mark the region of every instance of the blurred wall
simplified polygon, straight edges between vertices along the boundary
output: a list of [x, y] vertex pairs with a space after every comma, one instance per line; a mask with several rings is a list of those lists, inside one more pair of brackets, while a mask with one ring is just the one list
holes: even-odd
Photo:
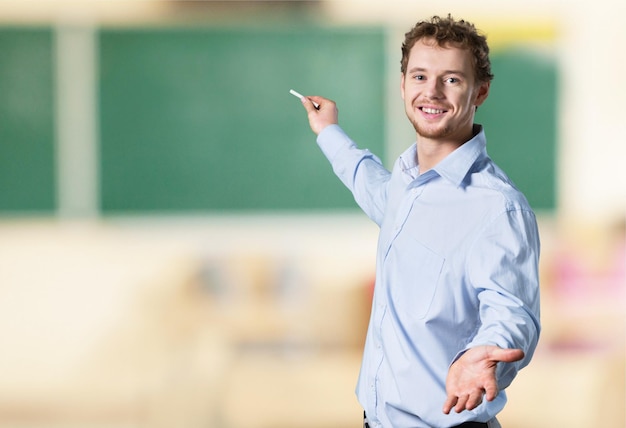
[[[253, 16], [268, 20], [292, 20], [302, 24], [302, 16], [309, 16], [309, 20], [341, 25], [383, 25], [388, 29], [389, 43], [386, 132], [387, 150], [390, 160], [412, 137], [412, 131], [405, 122], [397, 94], [397, 53], [403, 32], [420, 17], [451, 12], [456, 16], [472, 20], [495, 41], [519, 36], [525, 27], [536, 32], [553, 27], [559, 64], [558, 144], [557, 169], [558, 216], [566, 218], [574, 217], [583, 220], [613, 221], [624, 218], [626, 210], [626, 173], [619, 163], [626, 155], [622, 142], [626, 124], [618, 117], [626, 89], [626, 85], [606, 75], [620, 75], [625, 67], [620, 55], [626, 43], [626, 31], [618, 20], [626, 6], [617, 0], [603, 0], [595, 3], [550, 1], [501, 2], [484, 0], [470, 3], [451, 0], [433, 6], [404, 0], [384, 1], [340, 0], [281, 2], [248, 2], [197, 2], [163, 1], [147, 2], [49, 1], [31, 2], [5, 1], [0, 4], [0, 24], [11, 26], [50, 24], [61, 29], [84, 28], [82, 36], [66, 30], [59, 32], [59, 49], [67, 48], [73, 55], [59, 61], [58, 67], [74, 67], [71, 81], [58, 83], [69, 99], [69, 111], [61, 112], [55, 117], [62, 161], [66, 160], [73, 171], [82, 171], [82, 179], [70, 181], [60, 176], [60, 209], [88, 213], [93, 210], [94, 167], [87, 171], [85, 165], [93, 161], [97, 122], [93, 124], [93, 81], [87, 81], [92, 70], [79, 70], [93, 66], [93, 46], [89, 46], [88, 29], [103, 25], [120, 25], [192, 22], [227, 22]], [[271, 9], [270, 14], [258, 12]]]
[[[385, 136], [384, 159], [389, 163], [414, 137], [400, 104], [398, 72], [399, 48], [404, 33], [418, 18], [451, 12], [476, 23], [499, 48], [519, 39], [557, 57], [559, 83], [557, 104], [556, 207], [539, 213], [543, 249], [541, 265], [543, 337], [535, 359], [510, 389], [511, 402], [502, 418], [508, 428], [570, 426], [624, 426], [624, 219], [626, 212], [625, 121], [620, 118], [626, 93], [623, 55], [626, 33], [621, 21], [626, 5], [621, 1], [493, 0], [437, 2], [348, 0], [283, 2], [237, 1], [203, 2], [161, 1], [0, 1], [0, 25], [6, 29], [34, 29], [35, 39], [50, 27], [54, 30], [55, 80], [47, 85], [60, 98], [16, 101], [54, 103], [52, 118], [43, 114], [42, 123], [53, 124], [58, 164], [56, 201], [58, 214], [34, 220], [20, 214], [4, 216], [0, 226], [0, 288], [3, 320], [2, 387], [0, 391], [0, 426], [39, 428], [51, 420], [75, 422], [59, 426], [171, 426], [183, 420], [185, 426], [252, 428], [358, 426], [360, 411], [352, 393], [360, 357], [360, 346], [367, 319], [376, 235], [375, 227], [359, 213], [308, 212], [304, 217], [249, 211], [244, 216], [211, 214], [181, 219], [155, 212], [131, 218], [102, 219], [98, 202], [98, 125], [96, 33], [99, 28], [157, 27], [166, 24], [252, 25], [291, 22], [295, 27], [321, 23], [338, 28], [377, 26], [387, 34], [384, 94]], [[322, 425], [311, 402], [329, 411]], [[7, 185], [20, 193], [20, 183]], [[303, 144], [312, 145], [312, 133]]]
[[605, 222], [623, 218], [626, 211], [626, 173], [619, 163], [626, 155], [623, 140], [625, 122], [619, 119], [621, 101], [626, 93], [626, 85], [618, 79], [606, 78], [624, 71], [624, 61], [615, 49], [626, 41], [626, 32], [618, 20], [626, 6], [617, 0], [603, 0], [599, 2], [523, 1], [498, 2], [485, 0], [470, 3], [454, 0], [433, 5], [401, 0], [374, 2], [363, 0], [343, 0], [339, 1], [252, 2], [192, 2], [172, 1], [140, 2], [56, 1], [0, 2], [0, 24], [7, 26], [51, 25], [59, 30], [56, 41], [63, 50], [57, 52], [59, 75], [65, 66], [76, 69], [70, 81], [61, 80], [56, 83], [63, 106], [55, 118], [60, 158], [78, 179], [70, 179], [59, 172], [59, 211], [88, 215], [94, 213], [95, 168], [93, 164], [98, 123], [94, 123], [94, 81], [89, 81], [95, 48], [90, 41], [89, 32], [100, 25], [119, 26], [141, 24], [229, 22], [248, 23], [259, 18], [268, 21], [320, 22], [341, 25], [381, 25], [387, 28], [389, 44], [387, 100], [387, 158], [392, 159], [413, 136], [405, 121], [398, 95], [397, 62], [396, 54], [404, 32], [420, 17], [449, 12], [474, 22], [496, 43], [521, 35], [531, 39], [546, 28], [552, 28], [554, 38], [548, 43], [555, 46], [559, 67], [559, 79], [557, 177], [557, 216], [568, 220]]

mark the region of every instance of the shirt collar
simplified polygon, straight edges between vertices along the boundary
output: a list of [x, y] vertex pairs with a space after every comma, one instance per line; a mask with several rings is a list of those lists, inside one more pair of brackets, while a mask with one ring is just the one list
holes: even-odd
[[[481, 125], [477, 125], [478, 131], [474, 137], [462, 145], [437, 164], [434, 168], [425, 174], [429, 176], [434, 173], [446, 179], [459, 188], [472, 167], [479, 158], [486, 156], [486, 139], [484, 130]], [[419, 166], [417, 160], [417, 146], [414, 144], [402, 154], [399, 159], [402, 170], [414, 179], [418, 177]]]

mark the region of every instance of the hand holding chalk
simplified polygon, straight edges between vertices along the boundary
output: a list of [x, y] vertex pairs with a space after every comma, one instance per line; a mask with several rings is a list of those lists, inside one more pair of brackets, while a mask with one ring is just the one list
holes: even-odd
[[[301, 100], [303, 100], [305, 97], [303, 95], [292, 89], [291, 88], [289, 92], [293, 95], [297, 97]], [[320, 107], [321, 106], [317, 103], [313, 101], [312, 102], [313, 104], [316, 109], [319, 109]]]
[[301, 99], [304, 107], [307, 111], [310, 126], [315, 134], [318, 134], [327, 126], [338, 123], [338, 113], [336, 105], [333, 101], [318, 96], [306, 97], [292, 89], [289, 92], [293, 95]]

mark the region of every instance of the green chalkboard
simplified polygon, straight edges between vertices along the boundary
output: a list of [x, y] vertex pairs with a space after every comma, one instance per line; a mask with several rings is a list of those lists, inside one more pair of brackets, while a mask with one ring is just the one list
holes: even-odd
[[53, 111], [53, 70], [52, 31], [48, 29], [28, 28], [19, 28], [0, 28], [0, 211], [6, 213], [49, 214], [55, 210], [55, 169]]
[[[339, 103], [341, 124], [360, 145], [384, 155], [384, 79], [385, 49], [384, 30], [353, 28], [248, 29], [164, 28], [158, 29], [101, 29], [99, 33], [99, 57], [100, 201], [103, 213], [169, 211], [323, 209], [356, 207], [351, 196], [335, 177], [317, 148], [298, 100], [288, 93], [290, 87], [307, 94], [329, 95]], [[6, 214], [34, 213], [53, 214], [56, 209], [54, 122], [54, 32], [49, 28], [0, 27], [0, 212]], [[539, 52], [510, 46], [492, 53], [493, 70], [496, 75], [489, 99], [479, 110], [477, 120], [486, 125], [490, 154], [526, 194], [534, 209], [552, 210], [556, 205], [557, 71], [555, 57]]]
[[101, 204], [104, 213], [201, 211], [216, 210], [282, 210], [356, 208], [351, 195], [336, 178], [315, 143], [315, 136], [309, 129], [306, 114], [298, 100], [288, 93], [291, 88], [308, 95], [318, 94], [333, 98], [339, 104], [341, 124], [360, 145], [380, 154], [384, 153], [384, 32], [380, 29], [286, 28], [190, 28], [124, 29], [112, 28], [99, 31], [99, 81]]
[[525, 194], [533, 208], [539, 210], [550, 210], [556, 207], [556, 175], [557, 105], [557, 74], [556, 59], [552, 56], [525, 48], [511, 47], [491, 54], [492, 70], [495, 76], [489, 97], [477, 112], [477, 121], [484, 124], [487, 136], [489, 154]]

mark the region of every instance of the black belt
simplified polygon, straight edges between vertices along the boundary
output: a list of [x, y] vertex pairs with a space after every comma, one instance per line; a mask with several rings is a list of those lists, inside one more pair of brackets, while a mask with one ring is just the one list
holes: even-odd
[[[465, 422], [461, 424], [455, 426], [450, 428], [488, 428], [488, 424], [487, 423], [477, 422], [469, 421], [471, 422]], [[364, 413], [364, 421], [363, 428], [370, 428], [366, 418], [365, 411]]]
[[454, 427], [452, 428], [487, 428], [488, 424], [486, 423], [476, 422], [470, 421], [472, 422], [465, 422]]

